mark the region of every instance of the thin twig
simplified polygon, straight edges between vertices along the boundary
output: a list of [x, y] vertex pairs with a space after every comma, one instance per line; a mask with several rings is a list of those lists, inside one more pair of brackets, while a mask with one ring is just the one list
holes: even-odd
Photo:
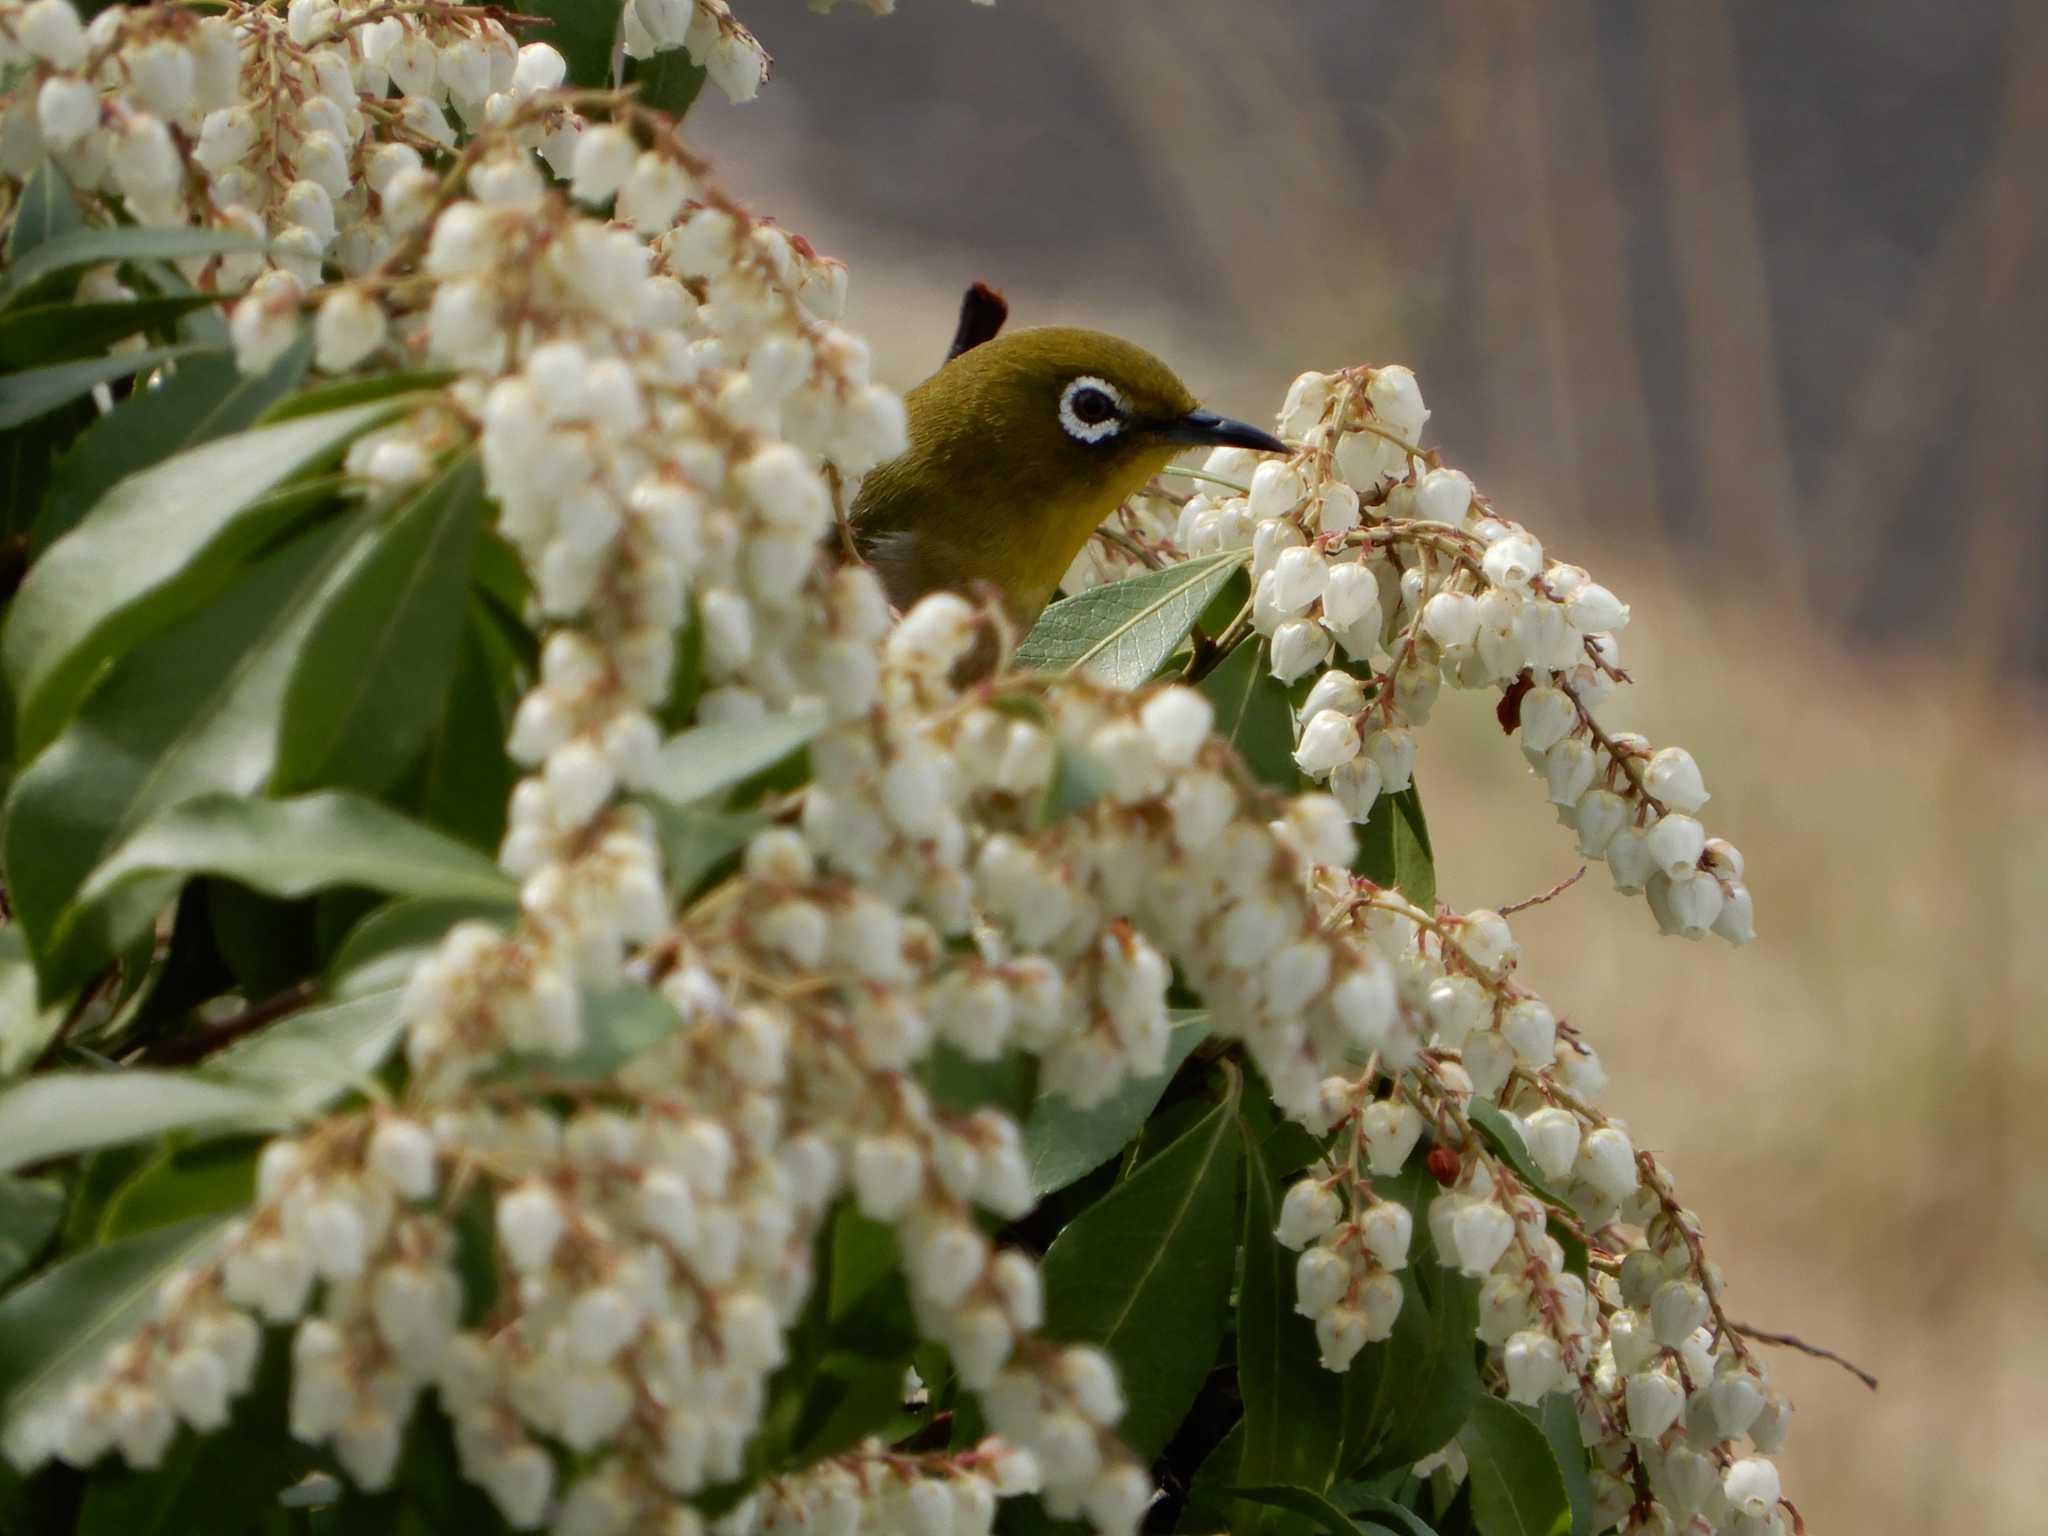
[[1795, 1335], [1764, 1330], [1744, 1323], [1731, 1321], [1729, 1326], [1738, 1333], [1762, 1343], [1789, 1348], [1807, 1355], [1832, 1362], [1854, 1376], [1873, 1392], [1879, 1389], [1879, 1379], [1873, 1374], [1830, 1349], [1810, 1343]]
[[1582, 864], [1573, 874], [1541, 893], [1502, 906], [1497, 910], [1502, 917], [1554, 900], [1584, 877], [1588, 867]]
[[317, 984], [305, 980], [259, 1003], [252, 1004], [232, 1017], [205, 1028], [169, 1038], [145, 1051], [141, 1059], [143, 1064], [154, 1066], [186, 1065], [200, 1060], [288, 1014], [305, 1006], [317, 993]]

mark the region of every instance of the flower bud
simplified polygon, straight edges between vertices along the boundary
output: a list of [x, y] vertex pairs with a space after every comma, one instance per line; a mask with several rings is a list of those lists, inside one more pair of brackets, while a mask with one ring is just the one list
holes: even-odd
[[1270, 669], [1273, 676], [1283, 683], [1290, 683], [1322, 664], [1328, 657], [1331, 643], [1329, 635], [1322, 627], [1308, 620], [1291, 619], [1278, 625], [1271, 639]]
[[1274, 1236], [1283, 1246], [1299, 1250], [1328, 1233], [1342, 1217], [1342, 1205], [1337, 1195], [1313, 1178], [1305, 1178], [1293, 1185], [1285, 1195]]
[[[1302, 730], [1300, 742], [1294, 754], [1295, 763], [1303, 772], [1314, 778], [1323, 778], [1336, 768], [1358, 756], [1361, 746], [1357, 729], [1349, 716], [1334, 709], [1323, 709], [1308, 718]], [[1329, 673], [1324, 676], [1339, 676], [1343, 674]]]

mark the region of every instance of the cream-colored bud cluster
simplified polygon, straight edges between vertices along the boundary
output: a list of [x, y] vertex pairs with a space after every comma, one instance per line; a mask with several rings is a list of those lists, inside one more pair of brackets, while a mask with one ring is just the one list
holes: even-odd
[[1501, 715], [1583, 855], [1606, 860], [1618, 891], [1645, 894], [1662, 931], [1698, 940], [1711, 931], [1738, 945], [1753, 937], [1752, 904], [1738, 850], [1707, 833], [1696, 817], [1709, 795], [1691, 755], [1600, 726], [1596, 707], [1623, 681], [1618, 638], [1630, 609], [1580, 567], [1554, 561], [1529, 529], [1500, 515], [1467, 477], [1419, 446], [1429, 414], [1410, 370], [1393, 366], [1298, 377], [1280, 414], [1281, 433], [1300, 447], [1285, 460], [1228, 448], [1211, 453], [1205, 471], [1242, 492], [1203, 491], [1183, 504], [1170, 543], [1191, 555], [1249, 547], [1254, 585], [1249, 622], [1267, 642], [1272, 672], [1285, 683], [1316, 675], [1298, 716], [1296, 762], [1363, 822], [1379, 799], [1410, 784], [1417, 741], [1442, 686], [1501, 690]]
[[[367, 1489], [389, 1484], [409, 1418], [429, 1391], [453, 1420], [461, 1468], [516, 1526], [591, 1536], [703, 1530], [692, 1496], [741, 1474], [836, 1203], [894, 1229], [912, 1309], [999, 1438], [943, 1457], [864, 1450], [764, 1484], [714, 1528], [986, 1531], [996, 1497], [1028, 1491], [1105, 1532], [1135, 1531], [1153, 1489], [1116, 1436], [1123, 1391], [1100, 1350], [1045, 1342], [1039, 1270], [986, 1233], [1033, 1202], [1018, 1125], [1000, 1110], [944, 1107], [919, 1077], [940, 1044], [973, 1062], [1028, 1051], [1046, 1088], [1086, 1107], [1167, 1060], [1167, 989], [1177, 973], [1287, 1112], [1334, 1149], [1285, 1196], [1278, 1224], [1327, 1365], [1340, 1371], [1396, 1323], [1419, 1214], [1386, 1191], [1426, 1135], [1440, 1181], [1425, 1232], [1436, 1259], [1475, 1279], [1496, 1388], [1521, 1402], [1574, 1394], [1604, 1517], [1764, 1534], [1783, 1528], [1770, 1453], [1787, 1415], [1721, 1310], [1718, 1277], [1660, 1168], [1592, 1104], [1605, 1079], [1591, 1046], [1516, 979], [1514, 937], [1496, 913], [1427, 911], [1350, 875], [1354, 822], [1409, 780], [1419, 727], [1440, 684], [1495, 687], [1566, 821], [1676, 931], [1748, 936], [1740, 857], [1692, 819], [1706, 795], [1691, 758], [1599, 727], [1627, 609], [1418, 449], [1426, 411], [1406, 369], [1303, 376], [1282, 413], [1291, 459], [1211, 458], [1242, 494], [1148, 495], [1117, 518], [1082, 583], [1226, 547], [1252, 551], [1252, 625], [1284, 680], [1313, 674], [1296, 760], [1331, 792], [1281, 799], [1251, 780], [1190, 688], [1119, 692], [1003, 671], [1001, 617], [937, 595], [894, 623], [872, 573], [826, 556], [844, 483], [903, 447], [902, 403], [869, 379], [866, 345], [839, 326], [845, 269], [724, 197], [658, 116], [611, 95], [562, 92], [562, 59], [473, 8], [329, 3], [111, 11], [85, 29], [62, 0], [0, 4], [0, 58], [26, 84], [0, 107], [0, 175], [18, 177], [48, 148], [77, 186], [147, 222], [218, 224], [271, 236], [271, 253], [195, 260], [193, 281], [250, 288], [229, 322], [244, 367], [266, 367], [311, 323], [316, 365], [335, 374], [423, 361], [458, 381], [351, 447], [345, 467], [369, 495], [395, 494], [469, 451], [530, 582], [541, 651], [507, 745], [521, 769], [499, 861], [521, 884], [512, 926], [461, 923], [415, 971], [402, 1001], [409, 1078], [396, 1104], [333, 1116], [265, 1150], [255, 1205], [92, 1373], [6, 1427], [11, 1459], [159, 1463], [180, 1424], [210, 1433], [250, 1384], [263, 1325], [293, 1327], [291, 1428]], [[739, 870], [680, 911], [642, 795], [653, 782], [681, 625], [701, 634], [700, 723], [745, 722], [816, 700], [830, 725], [810, 746], [811, 779], [744, 848]], [[680, 44], [742, 97], [766, 61], [718, 0], [630, 0], [627, 53]], [[638, 987], [656, 992], [676, 1028], [609, 1075], [556, 1080], [593, 1036], [592, 1000]], [[488, 1322], [467, 1328], [454, 1239], [458, 1198], [488, 1200], [499, 1285]], [[963, 663], [994, 654], [994, 677], [963, 688]]]
[[[1572, 1395], [1584, 1442], [1600, 1467], [1601, 1530], [1633, 1514], [1706, 1530], [1760, 1533], [1786, 1530], [1768, 1457], [1781, 1445], [1789, 1409], [1721, 1308], [1719, 1272], [1706, 1257], [1695, 1216], [1683, 1209], [1654, 1158], [1637, 1150], [1626, 1128], [1592, 1106], [1606, 1079], [1592, 1046], [1517, 979], [1518, 948], [1504, 919], [1490, 911], [1425, 913], [1396, 894], [1332, 872], [1318, 886], [1331, 921], [1354, 933], [1392, 965], [1402, 1005], [1427, 1043], [1413, 1066], [1388, 1080], [1377, 1070], [1327, 1079], [1313, 1127], [1337, 1132], [1331, 1155], [1288, 1190], [1275, 1236], [1298, 1250], [1298, 1309], [1315, 1321], [1326, 1364], [1341, 1370], [1364, 1344], [1388, 1336], [1402, 1304], [1396, 1275], [1409, 1258], [1414, 1218], [1385, 1193], [1425, 1133], [1436, 1144], [1429, 1165], [1441, 1188], [1428, 1205], [1429, 1240], [1438, 1262], [1478, 1282], [1478, 1336], [1489, 1348], [1499, 1390], [1512, 1401], [1535, 1404], [1554, 1392]], [[1504, 1148], [1474, 1109], [1483, 1102], [1497, 1111], [1513, 1146]], [[1637, 1472], [1646, 1476], [1656, 1502], [1648, 1512], [1637, 1499]], [[1569, 1263], [1565, 1242], [1590, 1250], [1591, 1266]]]
[[999, 1498], [1036, 1491], [1036, 1467], [1032, 1459], [991, 1436], [969, 1451], [907, 1456], [871, 1443], [852, 1454], [834, 1457], [799, 1475], [773, 1480], [718, 1523], [719, 1536], [807, 1536], [811, 1533], [832, 1533], [836, 1536], [989, 1536]]

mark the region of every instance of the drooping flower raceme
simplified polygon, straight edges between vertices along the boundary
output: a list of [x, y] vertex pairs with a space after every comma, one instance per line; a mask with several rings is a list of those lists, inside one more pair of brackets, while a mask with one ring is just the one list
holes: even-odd
[[[943, 594], [894, 621], [871, 573], [831, 553], [844, 484], [902, 448], [903, 405], [869, 378], [866, 345], [840, 325], [845, 269], [725, 197], [661, 117], [616, 94], [566, 91], [561, 56], [469, 7], [327, 4], [106, 12], [85, 28], [62, 0], [0, 5], [11, 91], [0, 119], [0, 173], [18, 180], [47, 151], [78, 190], [143, 222], [243, 228], [270, 246], [188, 260], [190, 282], [241, 291], [228, 325], [242, 367], [266, 369], [310, 326], [316, 366], [337, 375], [419, 361], [456, 378], [351, 446], [345, 468], [364, 497], [389, 496], [470, 453], [530, 584], [540, 652], [508, 745], [521, 770], [498, 859], [520, 885], [516, 919], [451, 928], [404, 990], [404, 1089], [268, 1145], [251, 1208], [165, 1290], [154, 1315], [65, 1392], [22, 1404], [5, 1430], [12, 1461], [158, 1465], [181, 1428], [212, 1433], [251, 1384], [264, 1327], [291, 1329], [290, 1427], [367, 1490], [385, 1487], [425, 1394], [452, 1419], [460, 1468], [519, 1529], [696, 1532], [695, 1497], [740, 1477], [807, 1298], [822, 1224], [841, 1203], [892, 1230], [914, 1312], [993, 1431], [970, 1450], [912, 1456], [865, 1445], [757, 1488], [715, 1528], [988, 1531], [997, 1498], [1028, 1492], [1107, 1533], [1135, 1531], [1154, 1489], [1117, 1436], [1124, 1392], [1100, 1349], [1048, 1340], [1037, 1263], [988, 1235], [1035, 1200], [1014, 1119], [936, 1102], [918, 1071], [940, 1045], [974, 1062], [1028, 1052], [1046, 1089], [1085, 1107], [1164, 1066], [1175, 977], [1205, 1000], [1210, 1028], [1327, 1151], [1282, 1198], [1275, 1237], [1298, 1254], [1297, 1300], [1332, 1371], [1393, 1332], [1409, 1265], [1436, 1262], [1475, 1279], [1495, 1390], [1525, 1404], [1567, 1393], [1594, 1461], [1601, 1517], [1760, 1533], [1786, 1528], [1771, 1464], [1788, 1412], [1721, 1308], [1719, 1277], [1664, 1172], [1597, 1103], [1605, 1078], [1591, 1044], [1518, 980], [1516, 940], [1498, 914], [1425, 909], [1352, 873], [1354, 823], [1411, 776], [1415, 736], [1441, 683], [1502, 689], [1504, 717], [1581, 840], [1675, 932], [1748, 936], [1741, 858], [1693, 819], [1707, 796], [1693, 759], [1601, 728], [1628, 609], [1417, 447], [1426, 412], [1406, 369], [1303, 376], [1281, 415], [1298, 453], [1262, 464], [1224, 451], [1207, 468], [1245, 491], [1148, 500], [1120, 514], [1107, 563], [1250, 549], [1250, 625], [1282, 679], [1314, 678], [1294, 742], [1298, 764], [1330, 792], [1282, 798], [1250, 777], [1192, 688], [1124, 692], [1008, 670], [963, 686], [958, 663], [993, 639], [992, 616]], [[708, 891], [678, 889], [646, 806], [683, 623], [702, 633], [701, 724], [820, 708], [809, 773]], [[681, 45], [737, 100], [759, 85], [766, 59], [718, 0], [632, 0], [623, 13], [627, 54]], [[572, 1077], [607, 997], [665, 1008], [677, 1027], [623, 1064]], [[483, 1202], [499, 1284], [489, 1316], [466, 1324], [458, 1202]], [[1425, 1210], [1391, 1183], [1426, 1142], [1438, 1189]], [[1053, 796], [1063, 766], [1084, 765], [1088, 796]]]

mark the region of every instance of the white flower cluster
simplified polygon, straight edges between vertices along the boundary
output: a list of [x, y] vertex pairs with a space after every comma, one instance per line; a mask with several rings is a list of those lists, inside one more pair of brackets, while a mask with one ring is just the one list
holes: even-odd
[[1206, 472], [1245, 491], [1194, 495], [1181, 509], [1171, 543], [1192, 556], [1247, 546], [1252, 551], [1252, 626], [1268, 641], [1273, 674], [1286, 683], [1320, 671], [1300, 711], [1296, 762], [1363, 822], [1380, 796], [1409, 786], [1416, 752], [1414, 730], [1427, 720], [1441, 686], [1502, 689], [1502, 716], [1585, 857], [1606, 859], [1618, 891], [1645, 894], [1662, 931], [1698, 940], [1711, 931], [1738, 945], [1753, 937], [1752, 906], [1738, 850], [1707, 833], [1696, 817], [1709, 795], [1691, 754], [1602, 728], [1594, 711], [1622, 680], [1618, 637], [1630, 609], [1580, 567], [1551, 560], [1530, 530], [1499, 515], [1465, 476], [1418, 446], [1429, 414], [1410, 370], [1394, 366], [1298, 377], [1280, 416], [1281, 433], [1301, 446], [1286, 459], [1221, 448], [1208, 457]]
[[[1428, 1047], [1408, 1070], [1328, 1079], [1316, 1125], [1339, 1131], [1329, 1163], [1298, 1180], [1284, 1200], [1275, 1237], [1303, 1253], [1297, 1265], [1297, 1309], [1315, 1321], [1326, 1366], [1343, 1370], [1364, 1344], [1388, 1337], [1403, 1302], [1397, 1272], [1408, 1262], [1414, 1216], [1373, 1183], [1399, 1174], [1426, 1131], [1436, 1144], [1428, 1163], [1442, 1188], [1429, 1205], [1429, 1239], [1439, 1262], [1478, 1282], [1479, 1338], [1491, 1348], [1504, 1396], [1528, 1404], [1560, 1391], [1574, 1395], [1584, 1442], [1598, 1461], [1602, 1529], [1641, 1511], [1631, 1474], [1643, 1470], [1668, 1528], [1754, 1533], [1786, 1530], [1769, 1456], [1782, 1443], [1789, 1407], [1768, 1390], [1762, 1367], [1720, 1310], [1718, 1271], [1706, 1260], [1694, 1216], [1680, 1207], [1656, 1161], [1636, 1150], [1625, 1128], [1591, 1107], [1606, 1078], [1595, 1052], [1514, 976], [1519, 951], [1504, 920], [1490, 912], [1426, 914], [1394, 893], [1331, 875], [1322, 884], [1327, 909], [1392, 964], [1404, 1012], [1415, 1015]], [[1535, 1188], [1482, 1132], [1471, 1109], [1480, 1100], [1501, 1111], [1542, 1185]], [[1583, 1275], [1569, 1264], [1558, 1230], [1601, 1256]]]
[[775, 1479], [714, 1527], [720, 1536], [922, 1536], [989, 1536], [998, 1499], [1035, 1490], [1036, 1468], [1032, 1462], [992, 1436], [967, 1452], [919, 1456], [888, 1452], [872, 1443], [851, 1455], [835, 1457], [795, 1477]]
[[[1256, 585], [1250, 618], [1287, 680], [1317, 669], [1296, 758], [1332, 791], [1280, 802], [1248, 778], [1191, 689], [1128, 694], [1005, 674], [963, 692], [958, 664], [1004, 642], [991, 615], [933, 596], [894, 625], [873, 575], [825, 556], [839, 484], [902, 448], [902, 404], [868, 379], [866, 346], [838, 326], [845, 270], [724, 198], [654, 113], [559, 93], [561, 58], [469, 8], [233, 4], [215, 18], [159, 7], [80, 27], [62, 0], [0, 5], [0, 37], [27, 84], [0, 116], [0, 174], [52, 148], [81, 191], [117, 193], [138, 219], [243, 226], [274, 237], [273, 256], [215, 258], [195, 279], [256, 285], [230, 319], [244, 367], [278, 357], [311, 311], [317, 362], [339, 373], [412, 356], [459, 374], [444, 398], [354, 445], [347, 466], [374, 492], [413, 483], [471, 449], [532, 586], [543, 646], [508, 745], [523, 767], [500, 860], [522, 883], [515, 926], [459, 925], [415, 974], [403, 1000], [410, 1079], [398, 1104], [334, 1117], [264, 1152], [255, 1207], [90, 1376], [7, 1426], [11, 1459], [157, 1463], [180, 1424], [211, 1432], [250, 1382], [263, 1324], [294, 1326], [291, 1427], [367, 1488], [385, 1487], [423, 1390], [453, 1418], [462, 1468], [517, 1526], [587, 1536], [700, 1530], [691, 1495], [742, 1472], [835, 1200], [893, 1228], [914, 1312], [1000, 1438], [946, 1458], [857, 1453], [764, 1485], [714, 1529], [986, 1531], [995, 1497], [1027, 1491], [1108, 1533], [1136, 1530], [1153, 1489], [1115, 1436], [1123, 1392], [1100, 1351], [1044, 1342], [1038, 1269], [984, 1230], [1032, 1204], [1018, 1128], [1004, 1113], [937, 1105], [916, 1072], [940, 1042], [973, 1061], [1026, 1049], [1049, 1087], [1085, 1105], [1163, 1066], [1175, 968], [1288, 1112], [1341, 1150], [1285, 1198], [1278, 1236], [1301, 1250], [1298, 1297], [1334, 1370], [1393, 1327], [1416, 1214], [1374, 1187], [1432, 1138], [1432, 1249], [1481, 1285], [1481, 1333], [1517, 1401], [1573, 1391], [1609, 1522], [1637, 1517], [1637, 1470], [1672, 1523], [1755, 1534], [1782, 1529], [1769, 1453], [1786, 1415], [1720, 1310], [1717, 1278], [1659, 1169], [1596, 1109], [1598, 1056], [1514, 978], [1515, 941], [1497, 914], [1425, 912], [1348, 874], [1355, 820], [1407, 778], [1439, 682], [1503, 687], [1527, 750], [1582, 841], [1677, 928], [1748, 935], [1739, 857], [1691, 818], [1706, 795], [1689, 757], [1601, 731], [1591, 709], [1620, 676], [1613, 638], [1627, 610], [1575, 568], [1559, 566], [1415, 447], [1426, 412], [1405, 369], [1303, 376], [1282, 421], [1306, 446], [1289, 461], [1211, 460], [1245, 495], [1156, 498], [1126, 517], [1107, 566], [1249, 546]], [[703, 634], [702, 722], [740, 721], [816, 698], [834, 723], [811, 747], [813, 782], [745, 850], [740, 871], [677, 916], [651, 820], [629, 797], [649, 782], [685, 619]], [[545, 1068], [588, 1041], [587, 998], [625, 983], [656, 988], [680, 1027], [606, 1079], [562, 1083]], [[759, 55], [717, 0], [631, 0], [627, 51], [680, 42], [743, 96]], [[501, 1282], [489, 1320], [467, 1328], [452, 1227], [457, 1189], [490, 1198]], [[1510, 1118], [1544, 1189], [1493, 1148], [1471, 1115], [1482, 1099]], [[1553, 1227], [1612, 1260], [1580, 1276]]]
[[[521, 47], [490, 9], [441, 0], [396, 7], [371, 0], [227, 0], [218, 15], [174, 6], [111, 6], [84, 26], [68, 0], [5, 0], [0, 5], [0, 69], [10, 80], [0, 107], [0, 177], [24, 178], [47, 153], [80, 194], [117, 194], [130, 218], [148, 225], [218, 227], [268, 238], [269, 250], [185, 260], [187, 277], [224, 292], [255, 285], [237, 320], [236, 343], [246, 361], [258, 364], [288, 344], [299, 298], [330, 266], [357, 279], [375, 272], [435, 207], [442, 179], [433, 164], [468, 131], [521, 120], [520, 139], [566, 174], [586, 123], [568, 103], [531, 111], [532, 97], [564, 83], [563, 56], [543, 41]], [[636, 0], [626, 8], [626, 46], [636, 57], [683, 46], [735, 100], [752, 96], [766, 72], [767, 57], [720, 0]], [[363, 294], [342, 288], [322, 315], [320, 366], [346, 372], [385, 343], [383, 315]]]

